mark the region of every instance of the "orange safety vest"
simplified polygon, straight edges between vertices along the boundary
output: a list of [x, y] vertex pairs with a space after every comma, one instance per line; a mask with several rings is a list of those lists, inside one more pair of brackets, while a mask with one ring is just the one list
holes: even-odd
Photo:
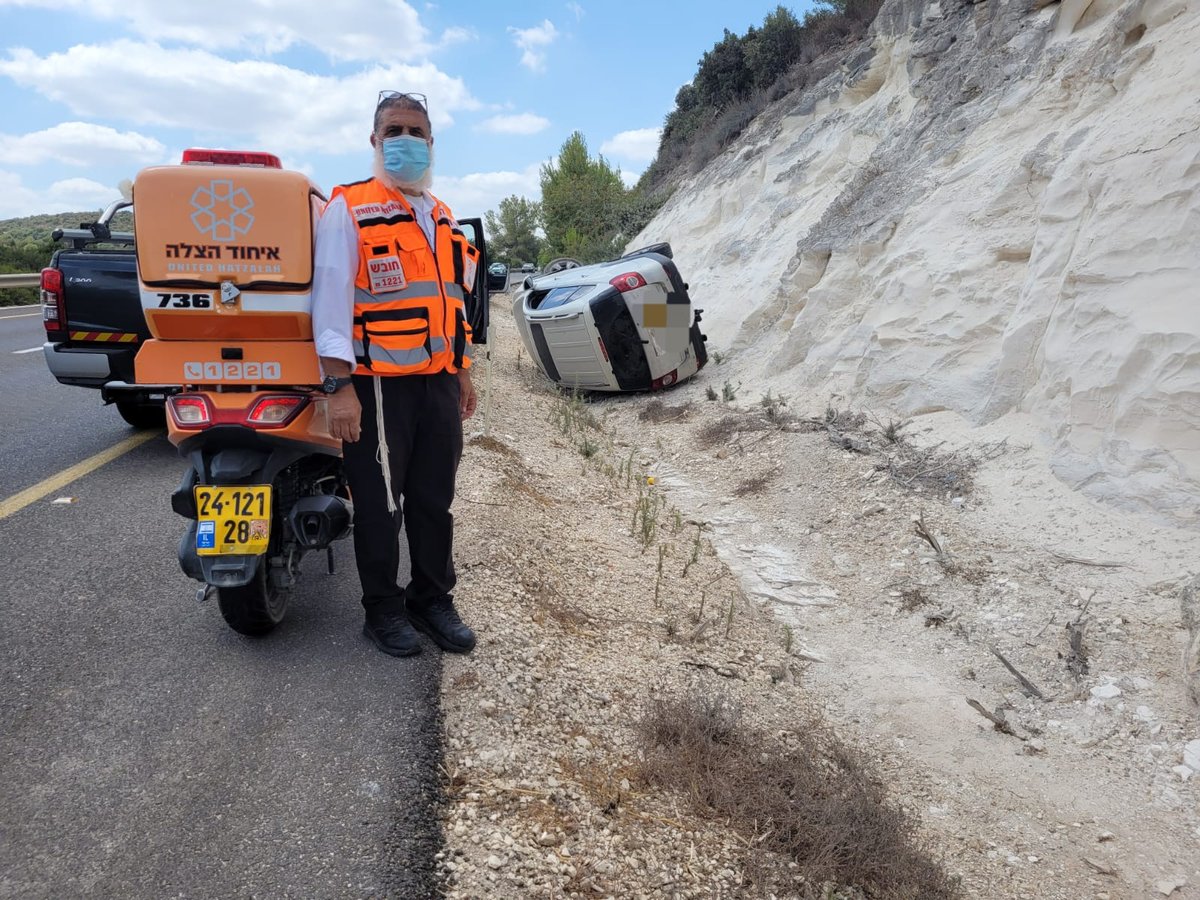
[[334, 187], [330, 201], [342, 195], [359, 234], [359, 264], [354, 286], [353, 345], [357, 363], [355, 375], [425, 375], [468, 368], [472, 362], [465, 352], [472, 333], [465, 314], [465, 292], [473, 288], [479, 253], [458, 227], [448, 207], [434, 197], [435, 242], [432, 248], [407, 199], [374, 179]]

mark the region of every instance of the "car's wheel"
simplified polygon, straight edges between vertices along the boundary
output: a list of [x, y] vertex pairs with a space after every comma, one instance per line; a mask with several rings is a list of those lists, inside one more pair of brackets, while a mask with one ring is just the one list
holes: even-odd
[[148, 429], [165, 427], [165, 407], [157, 404], [152, 405], [129, 400], [118, 400], [115, 404], [120, 415], [128, 424], [138, 429]]
[[564, 257], [554, 259], [547, 263], [543, 270], [543, 274], [551, 274], [573, 268], [581, 267], [581, 264], [577, 259]]
[[288, 605], [288, 592], [275, 586], [269, 576], [267, 563], [265, 558], [260, 561], [253, 579], [246, 586], [217, 589], [218, 606], [225, 621], [231, 628], [241, 634], [254, 637], [264, 636], [282, 621]]

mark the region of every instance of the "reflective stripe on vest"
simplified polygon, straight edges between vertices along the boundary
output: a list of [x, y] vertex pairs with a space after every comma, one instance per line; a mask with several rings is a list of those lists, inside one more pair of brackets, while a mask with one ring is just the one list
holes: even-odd
[[358, 232], [359, 268], [355, 279], [353, 345], [358, 364], [356, 374], [396, 375], [453, 372], [471, 365], [465, 350], [470, 333], [465, 314], [465, 274], [478, 262], [479, 254], [454, 223], [449, 209], [434, 197], [432, 216], [435, 226], [433, 247], [421, 228], [407, 199], [374, 180], [335, 187], [331, 199], [342, 195]]

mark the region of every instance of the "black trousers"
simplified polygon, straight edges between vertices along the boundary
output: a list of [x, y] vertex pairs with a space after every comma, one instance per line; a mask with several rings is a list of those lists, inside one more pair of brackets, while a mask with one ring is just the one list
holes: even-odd
[[[353, 384], [362, 408], [360, 441], [343, 443], [344, 465], [354, 504], [354, 541], [357, 567], [362, 588], [362, 603], [368, 612], [402, 611], [406, 603], [417, 606], [450, 594], [457, 580], [452, 559], [453, 519], [450, 509], [454, 496], [456, 475], [464, 443], [459, 409], [460, 389], [457, 376], [445, 372], [427, 376], [386, 376], [380, 377], [393, 492], [399, 509], [393, 514], [387, 510], [386, 490], [380, 462], [374, 377], [354, 375]], [[411, 578], [406, 588], [398, 586], [399, 534], [404, 524], [411, 562]]]

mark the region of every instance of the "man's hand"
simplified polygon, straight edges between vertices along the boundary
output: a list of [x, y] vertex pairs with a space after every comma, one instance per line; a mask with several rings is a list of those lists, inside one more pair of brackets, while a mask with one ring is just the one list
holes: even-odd
[[468, 419], [475, 413], [477, 406], [477, 396], [469, 372], [461, 368], [458, 373], [460, 388], [460, 414], [462, 421]]
[[335, 438], [348, 442], [357, 442], [361, 434], [361, 406], [353, 385], [347, 385], [328, 397], [328, 411], [331, 435]]

